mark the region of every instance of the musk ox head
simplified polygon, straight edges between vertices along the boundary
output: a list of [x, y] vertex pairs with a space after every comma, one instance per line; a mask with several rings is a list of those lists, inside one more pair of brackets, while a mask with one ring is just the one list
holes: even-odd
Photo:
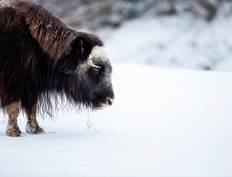
[[64, 91], [69, 100], [76, 104], [94, 109], [102, 108], [113, 103], [114, 95], [113, 89], [111, 81], [112, 67], [110, 61], [108, 57], [104, 51], [102, 46], [102, 42], [99, 38], [91, 34], [85, 35], [76, 39], [72, 45], [72, 52], [66, 57], [62, 61], [58, 70], [63, 72], [66, 82]]
[[107, 106], [105, 105], [110, 105], [113, 103], [114, 95], [111, 80], [112, 67], [108, 58], [101, 47], [95, 45], [86, 61], [81, 64], [76, 68], [75, 74], [79, 81], [81, 87], [80, 88], [80, 92], [83, 93], [82, 97], [82, 101], [84, 104], [91, 105], [92, 108], [101, 108]]

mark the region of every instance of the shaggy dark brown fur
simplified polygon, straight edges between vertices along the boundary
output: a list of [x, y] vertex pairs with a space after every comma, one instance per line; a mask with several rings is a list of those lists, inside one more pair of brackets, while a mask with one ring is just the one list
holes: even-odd
[[[111, 87], [106, 87], [101, 82], [102, 90], [97, 92], [97, 95], [90, 95], [90, 93], [94, 93], [93, 88], [97, 88], [96, 85], [91, 86], [91, 83], [95, 83], [97, 78], [89, 78], [93, 82], [84, 83], [83, 77], [78, 75], [77, 66], [86, 61], [94, 46], [103, 46], [102, 42], [96, 35], [76, 31], [68, 27], [52, 14], [41, 6], [37, 5], [30, 1], [16, 0], [0, 0], [0, 103], [2, 108], [20, 99], [23, 110], [30, 110], [32, 106], [38, 102], [44, 107], [48, 109], [50, 106], [50, 95], [53, 94], [65, 95], [69, 102], [78, 105], [82, 105], [93, 108], [98, 107], [99, 102], [108, 96], [113, 97], [113, 92]], [[111, 68], [110, 63], [105, 63], [103, 69], [111, 73]]]

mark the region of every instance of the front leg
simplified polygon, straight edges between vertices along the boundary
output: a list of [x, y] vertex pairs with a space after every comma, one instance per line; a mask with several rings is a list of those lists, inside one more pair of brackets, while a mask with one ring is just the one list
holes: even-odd
[[21, 106], [21, 102], [19, 101], [15, 101], [17, 102], [14, 102], [10, 104], [6, 107], [6, 109], [8, 116], [8, 122], [6, 134], [9, 136], [13, 137], [17, 137], [21, 135], [21, 132], [18, 126], [17, 121], [18, 116], [20, 112]]
[[32, 107], [27, 110], [26, 110], [28, 122], [27, 120], [26, 131], [26, 132], [30, 134], [37, 134], [44, 133], [44, 131], [39, 125], [36, 118], [37, 106], [38, 105], [33, 105]]

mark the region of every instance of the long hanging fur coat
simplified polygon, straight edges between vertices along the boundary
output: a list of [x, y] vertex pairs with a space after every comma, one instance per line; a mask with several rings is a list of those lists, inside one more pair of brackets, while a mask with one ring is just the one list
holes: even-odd
[[[69, 95], [67, 85], [72, 85], [72, 79], [62, 73], [66, 70], [68, 70], [75, 66], [88, 56], [94, 46], [103, 46], [102, 41], [94, 35], [76, 31], [68, 27], [64, 24], [56, 17], [48, 11], [40, 6], [30, 1], [22, 0], [0, 0], [0, 107], [5, 108], [8, 104], [17, 100], [21, 100], [22, 108], [27, 109], [32, 105], [38, 102], [44, 106], [49, 108], [50, 102], [49, 94], [58, 92], [66, 95], [69, 99]], [[80, 38], [85, 44], [80, 43]], [[73, 61], [73, 58], [78, 58], [78, 60]], [[81, 101], [81, 94], [80, 96], [80, 103]], [[83, 48], [85, 48], [83, 53]]]

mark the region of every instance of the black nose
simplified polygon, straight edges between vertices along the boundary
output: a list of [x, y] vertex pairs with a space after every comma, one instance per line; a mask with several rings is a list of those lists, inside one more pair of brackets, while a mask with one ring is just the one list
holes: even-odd
[[109, 99], [107, 100], [109, 105], [112, 105], [112, 101], [113, 100]]

